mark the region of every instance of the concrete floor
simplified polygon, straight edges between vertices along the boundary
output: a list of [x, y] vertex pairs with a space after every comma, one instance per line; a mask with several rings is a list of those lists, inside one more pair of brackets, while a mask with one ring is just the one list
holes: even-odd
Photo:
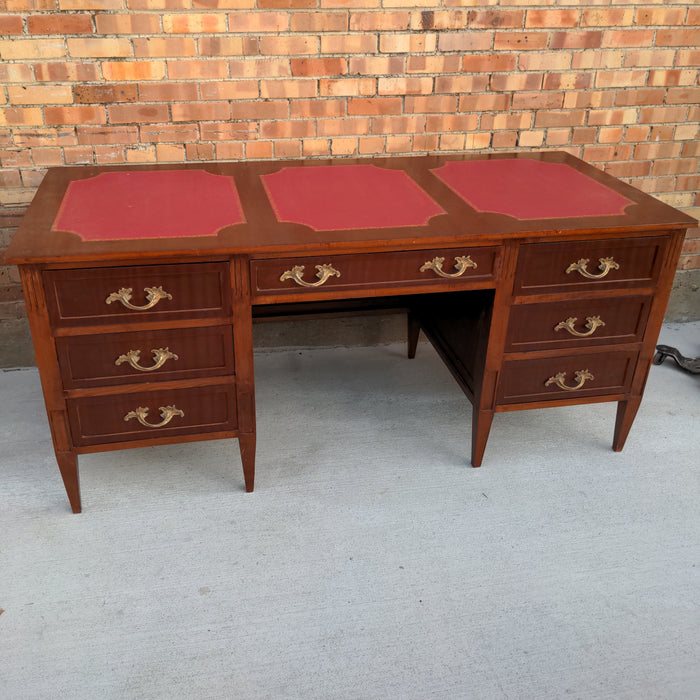
[[[351, 698], [693, 698], [700, 687], [700, 643], [699, 380], [668, 363], [652, 368], [645, 398], [623, 453], [610, 451], [615, 405], [603, 404], [496, 415], [482, 469], [468, 466], [470, 406], [430, 347], [422, 343], [415, 361], [405, 360], [402, 346], [264, 351], [256, 356], [259, 445], [255, 493], [245, 495], [236, 441], [218, 441], [81, 456], [83, 514], [71, 515], [54, 459], [36, 369], [0, 372], [0, 698], [43, 698]], [[700, 323], [665, 326], [661, 340], [689, 355], [700, 356]]]

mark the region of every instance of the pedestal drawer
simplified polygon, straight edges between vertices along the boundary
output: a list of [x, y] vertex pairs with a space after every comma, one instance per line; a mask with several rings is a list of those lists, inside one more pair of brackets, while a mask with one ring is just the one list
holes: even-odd
[[637, 351], [612, 351], [605, 352], [571, 355], [563, 355], [545, 358], [505, 361], [500, 373], [496, 398], [497, 404], [520, 403], [565, 399], [623, 393], [627, 390], [631, 382], [637, 357]]
[[194, 316], [201, 317], [223, 316], [230, 308], [230, 286], [228, 282], [228, 263], [187, 263], [172, 265], [137, 266], [46, 271], [44, 276], [49, 312], [54, 323], [58, 325], [82, 325], [142, 321], [146, 322]]
[[64, 337], [56, 338], [56, 344], [64, 387], [71, 389], [132, 383], [207, 377], [234, 373], [233, 335], [230, 325], [208, 327], [172, 329]]
[[494, 279], [499, 246], [378, 253], [374, 254], [326, 256], [261, 260], [251, 261], [252, 290], [254, 295], [273, 294], [291, 294], [340, 291], [368, 288], [377, 289], [410, 285], [443, 285], [451, 283], [459, 284]]
[[146, 391], [134, 393], [68, 399], [67, 404], [74, 444], [80, 446], [148, 439], [179, 435], [235, 430], [237, 426], [237, 414], [235, 384], [230, 383], [193, 388]]
[[572, 292], [599, 289], [617, 289], [656, 285], [669, 237], [649, 237], [525, 244], [520, 246], [514, 291], [514, 295]]
[[652, 301], [652, 297], [616, 297], [612, 298], [575, 300], [560, 302], [514, 305], [511, 310], [505, 352], [514, 352], [629, 342], [641, 342]]

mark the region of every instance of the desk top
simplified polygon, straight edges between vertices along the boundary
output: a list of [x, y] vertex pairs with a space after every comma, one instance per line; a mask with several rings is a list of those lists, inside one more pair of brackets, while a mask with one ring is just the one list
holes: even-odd
[[169, 165], [54, 168], [48, 172], [5, 256], [7, 263], [110, 260], [122, 258], [209, 255], [238, 253], [273, 254], [327, 250], [349, 252], [482, 242], [526, 235], [567, 235], [594, 230], [627, 231], [688, 228], [695, 220], [564, 152], [293, 161], [227, 162]]

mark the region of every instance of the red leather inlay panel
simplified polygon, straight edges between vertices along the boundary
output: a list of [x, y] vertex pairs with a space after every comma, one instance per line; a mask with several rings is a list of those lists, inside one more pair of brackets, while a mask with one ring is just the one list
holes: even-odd
[[56, 231], [67, 231], [77, 234], [84, 240], [108, 240], [213, 236], [223, 227], [244, 222], [245, 218], [232, 177], [211, 174], [203, 170], [164, 170], [102, 173], [96, 177], [71, 182], [52, 227]]
[[446, 212], [404, 172], [361, 164], [351, 165], [303, 167], [288, 167], [274, 173], [261, 176], [267, 195], [279, 221], [302, 224], [316, 230], [338, 230], [416, 226], [426, 225], [431, 217]]
[[493, 160], [451, 161], [432, 172], [473, 208], [479, 211], [503, 214], [519, 219], [541, 219], [623, 215], [626, 207], [633, 202], [574, 169], [567, 164], [546, 162], [528, 159], [495, 159]]

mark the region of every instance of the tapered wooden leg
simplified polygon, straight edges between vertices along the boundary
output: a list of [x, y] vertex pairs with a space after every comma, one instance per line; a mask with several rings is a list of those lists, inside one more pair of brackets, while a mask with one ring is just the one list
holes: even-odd
[[472, 419], [472, 467], [480, 467], [488, 438], [493, 418], [494, 412], [483, 410], [479, 411], [474, 407]]
[[622, 450], [640, 405], [642, 396], [631, 398], [625, 401], [618, 402], [613, 444], [613, 450], [617, 452]]
[[407, 315], [407, 350], [408, 358], [412, 360], [415, 356], [420, 332], [420, 324], [414, 315], [410, 311]]
[[81, 513], [81, 504], [78, 469], [77, 455], [71, 452], [56, 452], [56, 458], [73, 513]]
[[239, 435], [239, 445], [244, 476], [246, 492], [252, 492], [254, 489], [255, 463], [256, 439], [255, 433]]

